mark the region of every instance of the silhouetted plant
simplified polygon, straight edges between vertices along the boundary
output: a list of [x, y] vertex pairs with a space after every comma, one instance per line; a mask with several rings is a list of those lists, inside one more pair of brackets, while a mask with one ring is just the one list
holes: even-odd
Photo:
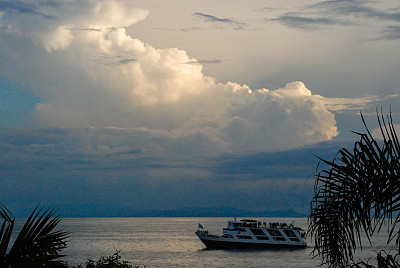
[[[385, 117], [377, 112], [377, 118], [383, 138], [382, 142], [378, 143], [371, 134], [361, 113], [361, 117], [367, 133], [353, 132], [361, 138], [351, 151], [344, 148], [340, 149], [336, 157], [331, 161], [319, 159], [329, 167], [317, 173], [314, 191], [314, 196], [311, 202], [311, 213], [309, 219], [309, 234], [314, 240], [315, 245], [313, 253], [322, 257], [322, 263], [332, 267], [374, 267], [362, 261], [355, 263], [353, 259], [355, 251], [358, 246], [362, 248], [361, 238], [363, 233], [370, 244], [372, 236], [380, 231], [384, 223], [388, 224], [388, 235], [387, 244], [400, 234], [398, 229], [400, 204], [400, 145], [393, 124], [391, 113]], [[400, 267], [397, 259], [400, 242], [398, 238], [395, 243], [397, 248], [395, 256], [379, 252], [375, 260], [379, 267]]]
[[[378, 267], [387, 268], [396, 268], [400, 267], [398, 258], [399, 254], [398, 253], [394, 255], [395, 256], [386, 253], [386, 251], [382, 250], [382, 251], [377, 253], [377, 257], [376, 260]], [[358, 262], [351, 265], [350, 266], [350, 267], [359, 268], [373, 268], [375, 267], [367, 262], [362, 261], [358, 261]]]
[[64, 256], [59, 254], [60, 250], [66, 247], [66, 240], [69, 233], [59, 230], [54, 230], [60, 221], [60, 216], [55, 214], [55, 210], [36, 207], [23, 226], [12, 245], [9, 245], [15, 224], [15, 218], [11, 213], [4, 205], [0, 205], [0, 216], [4, 219], [0, 231], [0, 268], [28, 267], [32, 268], [39, 267], [65, 267], [65, 263], [57, 259]]
[[[99, 260], [95, 261], [91, 259], [88, 260], [85, 264], [85, 268], [138, 268], [141, 266], [135, 266], [131, 265], [128, 261], [122, 260], [121, 259], [120, 251], [116, 251], [113, 255], [106, 257], [102, 256]], [[83, 268], [82, 264], [77, 266], [73, 266], [73, 268]]]

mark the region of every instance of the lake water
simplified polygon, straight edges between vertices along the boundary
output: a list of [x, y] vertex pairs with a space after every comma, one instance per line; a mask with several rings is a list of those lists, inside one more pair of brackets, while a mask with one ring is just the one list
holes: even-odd
[[[321, 263], [319, 258], [312, 259], [311, 254], [313, 244], [308, 240], [309, 247], [304, 249], [256, 250], [207, 250], [194, 233], [200, 223], [212, 233], [220, 234], [230, 218], [63, 218], [60, 224], [63, 229], [71, 232], [67, 248], [62, 253], [68, 255], [63, 259], [70, 264], [82, 264], [88, 259], [98, 260], [100, 256], [110, 256], [117, 250], [119, 250], [123, 260], [128, 260], [131, 264], [145, 266], [149, 268], [154, 267], [316, 267]], [[253, 218], [262, 222], [283, 222], [290, 223], [293, 219], [296, 225], [307, 230], [307, 218]], [[365, 248], [361, 254], [362, 258], [374, 256], [371, 252], [372, 248]], [[383, 245], [385, 241], [380, 241], [377, 246]]]

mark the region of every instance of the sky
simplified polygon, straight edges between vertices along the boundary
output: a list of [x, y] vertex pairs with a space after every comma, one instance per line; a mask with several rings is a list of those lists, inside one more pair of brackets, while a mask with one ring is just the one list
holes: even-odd
[[313, 190], [318, 158], [332, 159], [341, 147], [352, 145], [358, 138], [352, 131], [365, 131], [360, 116], [362, 111], [370, 130], [377, 129], [376, 111], [391, 112], [396, 126], [400, 119], [399, 98], [400, 80], [400, 5], [397, 1], [239, 0], [198, 1], [190, 0], [85, 1], [69, 0], [0, 0], [0, 201], [21, 216], [42, 201], [58, 209], [66, 216], [118, 216], [120, 212], [134, 209], [163, 210], [196, 207], [232, 207], [257, 211], [290, 209], [307, 214]]

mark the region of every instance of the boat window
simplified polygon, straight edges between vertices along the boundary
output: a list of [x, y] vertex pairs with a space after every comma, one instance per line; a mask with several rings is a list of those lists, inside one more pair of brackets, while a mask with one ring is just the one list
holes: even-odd
[[222, 234], [222, 237], [227, 238], [233, 238], [232, 235], [228, 234], [224, 234], [223, 236]]
[[297, 238], [290, 238], [291, 241], [299, 242], [301, 241]]
[[296, 237], [296, 235], [293, 231], [289, 230], [284, 230], [285, 234], [289, 237]]
[[234, 228], [234, 231], [246, 232], [246, 229], [244, 228]]
[[281, 241], [285, 241], [287, 240], [283, 237], [273, 237], [274, 240]]
[[252, 237], [250, 236], [238, 235], [237, 238], [242, 239], [252, 239]]
[[271, 229], [269, 229], [267, 230], [270, 235], [273, 236], [283, 236], [279, 230]]
[[257, 240], [269, 240], [269, 238], [265, 236], [257, 236], [257, 238], [256, 236]]
[[255, 235], [264, 235], [265, 237], [265, 233], [260, 229], [255, 229], [251, 228], [250, 231]]

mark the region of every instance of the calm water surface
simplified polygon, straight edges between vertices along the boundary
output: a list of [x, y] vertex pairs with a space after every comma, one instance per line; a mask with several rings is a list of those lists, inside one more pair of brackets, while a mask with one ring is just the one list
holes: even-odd
[[[133, 264], [149, 267], [317, 267], [320, 263], [319, 259], [313, 259], [311, 255], [312, 245], [311, 241], [307, 241], [309, 245], [307, 249], [285, 250], [207, 250], [194, 233], [197, 229], [199, 222], [212, 233], [220, 234], [230, 218], [63, 218], [60, 226], [72, 233], [68, 243], [68, 248], [62, 252], [68, 256], [63, 259], [70, 264], [83, 264], [88, 258], [97, 260], [101, 256], [110, 256], [117, 250], [121, 251], [122, 259], [127, 260]], [[262, 222], [284, 222], [289, 223], [294, 219], [295, 225], [307, 230], [307, 218], [254, 218]], [[368, 257], [372, 249], [364, 249], [361, 257]], [[381, 240], [380, 244], [385, 244]]]

